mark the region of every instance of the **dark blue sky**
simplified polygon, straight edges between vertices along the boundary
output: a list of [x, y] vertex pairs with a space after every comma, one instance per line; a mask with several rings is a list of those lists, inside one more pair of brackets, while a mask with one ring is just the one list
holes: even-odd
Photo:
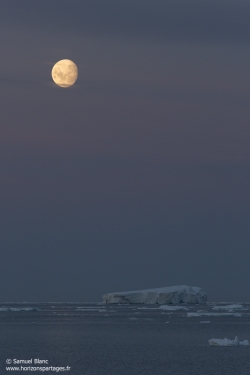
[[[1, 230], [0, 243], [1, 301], [99, 301], [105, 292], [150, 288], [183, 284], [202, 287], [207, 293], [210, 301], [249, 301], [250, 225], [250, 130], [249, 126], [250, 74], [250, 5], [248, 1], [144, 1], [25, 0], [3, 0], [1, 5], [0, 26], [1, 61], [0, 78], [1, 103], [0, 120], [0, 190]], [[79, 77], [76, 85], [67, 89], [56, 87], [51, 78], [51, 69], [56, 62], [64, 58], [71, 59], [78, 65]]]

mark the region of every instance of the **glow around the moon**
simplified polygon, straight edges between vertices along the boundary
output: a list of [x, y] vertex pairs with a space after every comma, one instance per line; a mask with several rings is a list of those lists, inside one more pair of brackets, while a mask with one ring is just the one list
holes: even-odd
[[71, 86], [76, 82], [78, 75], [78, 69], [76, 65], [73, 61], [66, 59], [64, 59], [59, 61], [53, 66], [51, 74], [52, 74], [52, 78], [55, 83], [61, 87], [66, 88]]

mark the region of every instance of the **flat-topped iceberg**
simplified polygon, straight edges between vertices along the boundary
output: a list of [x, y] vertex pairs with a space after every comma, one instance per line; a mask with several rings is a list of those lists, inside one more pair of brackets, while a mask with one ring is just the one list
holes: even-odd
[[193, 287], [184, 285], [174, 286], [151, 289], [132, 291], [123, 292], [107, 293], [103, 295], [103, 302], [107, 304], [177, 304], [181, 303], [194, 304], [202, 304], [206, 303], [207, 299], [207, 295], [201, 288], [197, 287]]

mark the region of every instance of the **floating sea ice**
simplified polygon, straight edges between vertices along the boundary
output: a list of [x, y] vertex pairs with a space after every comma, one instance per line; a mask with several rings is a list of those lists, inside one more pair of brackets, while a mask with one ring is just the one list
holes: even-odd
[[248, 340], [242, 340], [244, 341], [240, 342], [240, 346], [241, 345], [249, 346], [250, 344]]
[[20, 308], [10, 307], [11, 308], [7, 307], [2, 307], [1, 309], [0, 307], [0, 311], [39, 311], [39, 309], [38, 308], [28, 307], [25, 308], [25, 307]]
[[162, 305], [158, 308], [160, 309], [173, 311], [178, 310], [190, 310], [187, 307], [175, 305], [171, 306], [172, 305]]
[[96, 307], [90, 306], [92, 307], [80, 306], [82, 307], [77, 307], [75, 308], [79, 311], [88, 311], [86, 312], [91, 311], [106, 311], [105, 306], [100, 306]]
[[246, 346], [250, 345], [248, 340], [240, 341], [239, 340], [238, 336], [236, 336], [234, 340], [226, 339], [228, 338], [220, 339], [212, 339], [208, 340], [209, 344], [209, 345], [220, 346]]
[[172, 315], [174, 313], [172, 312], [163, 312], [160, 314], [168, 315]]
[[216, 310], [227, 310], [232, 311], [236, 309], [237, 310], [248, 310], [247, 308], [243, 308], [245, 307], [241, 304], [232, 304], [228, 305], [221, 306], [215, 306], [211, 309]]
[[188, 312], [187, 315], [188, 317], [192, 317], [207, 316], [207, 317], [209, 316], [213, 317], [214, 316], [218, 317], [223, 316], [228, 316], [241, 317], [242, 315], [238, 313], [229, 312], [225, 313], [203, 313], [193, 312], [195, 313]]
[[34, 307], [28, 307], [26, 308], [18, 308], [20, 309], [16, 308], [10, 308], [11, 311], [39, 311], [39, 309]]
[[157, 310], [160, 308], [158, 307], [152, 307], [154, 308], [150, 307], [139, 307], [136, 309], [143, 310]]
[[84, 308], [80, 309], [82, 308], [78, 308], [77, 311], [89, 312], [98, 311], [102, 311], [104, 310], [100, 310], [96, 308], [97, 309], [93, 308], [92, 309], [90, 308], [86, 309]]

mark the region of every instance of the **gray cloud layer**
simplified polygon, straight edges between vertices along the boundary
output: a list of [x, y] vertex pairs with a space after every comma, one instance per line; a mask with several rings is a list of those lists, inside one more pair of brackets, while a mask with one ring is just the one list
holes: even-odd
[[246, 1], [223, 1], [219, 0], [205, 1], [192, 0], [188, 2], [184, 0], [165, 1], [157, 0], [152, 1], [130, 0], [115, 1], [91, 0], [80, 1], [76, 0], [44, 0], [38, 3], [32, 0], [6, 1], [1, 10], [1, 19], [8, 22], [21, 22], [27, 25], [36, 25], [40, 27], [59, 29], [63, 32], [73, 31], [84, 33], [88, 35], [109, 35], [120, 37], [133, 37], [158, 39], [163, 41], [200, 42], [249, 42], [250, 38], [250, 3]]

